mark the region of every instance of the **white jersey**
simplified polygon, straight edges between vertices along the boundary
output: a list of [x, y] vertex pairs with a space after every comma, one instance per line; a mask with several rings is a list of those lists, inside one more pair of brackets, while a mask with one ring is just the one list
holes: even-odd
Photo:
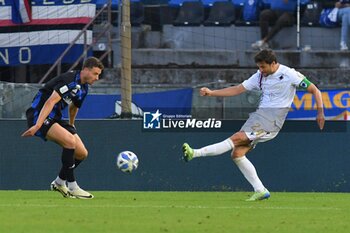
[[303, 79], [303, 75], [296, 71], [284, 65], [280, 64], [278, 69], [273, 74], [263, 77], [259, 70], [248, 79], [243, 82], [242, 84], [246, 90], [258, 90], [262, 91], [262, 94], [258, 109], [256, 112], [257, 114], [261, 115], [269, 121], [274, 123], [277, 127], [281, 128], [288, 113], [290, 107], [292, 103], [296, 92], [296, 88], [299, 86]]

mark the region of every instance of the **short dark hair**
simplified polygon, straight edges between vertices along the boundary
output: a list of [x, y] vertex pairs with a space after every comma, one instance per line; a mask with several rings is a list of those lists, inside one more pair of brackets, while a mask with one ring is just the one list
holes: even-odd
[[102, 71], [104, 68], [104, 66], [100, 60], [95, 57], [89, 57], [84, 61], [83, 65], [82, 69], [87, 68], [93, 69], [91, 68], [97, 67], [101, 69]]
[[257, 53], [254, 58], [255, 59], [255, 63], [266, 62], [268, 64], [273, 64], [271, 63], [275, 62], [277, 63], [277, 59], [275, 53], [271, 50], [266, 50], [266, 49]]

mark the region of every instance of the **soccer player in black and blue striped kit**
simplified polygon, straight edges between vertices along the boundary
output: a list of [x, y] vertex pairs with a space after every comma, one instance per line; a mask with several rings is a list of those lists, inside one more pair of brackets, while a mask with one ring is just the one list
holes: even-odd
[[[27, 137], [36, 135], [44, 140], [49, 140], [55, 142], [63, 148], [62, 155], [62, 167], [56, 179], [51, 184], [51, 189], [59, 192], [65, 197], [69, 197], [87, 199], [93, 198], [93, 195], [79, 187], [75, 179], [74, 170], [87, 156], [88, 152], [78, 134], [74, 125], [75, 119], [79, 109], [81, 107], [88, 92], [88, 87], [98, 80], [101, 73], [104, 67], [100, 60], [94, 57], [90, 57], [85, 60], [81, 71], [72, 71], [58, 76], [49, 81], [39, 90], [30, 107], [26, 112], [27, 120], [29, 129], [24, 132], [22, 136]], [[69, 121], [62, 120], [62, 110], [68, 106], [69, 108]]]

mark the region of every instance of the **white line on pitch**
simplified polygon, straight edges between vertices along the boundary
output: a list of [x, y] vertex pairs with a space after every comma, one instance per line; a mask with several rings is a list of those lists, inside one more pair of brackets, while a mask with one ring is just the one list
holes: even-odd
[[275, 210], [307, 210], [305, 211], [312, 210], [321, 210], [325, 211], [334, 210], [338, 211], [342, 208], [332, 207], [300, 207], [278, 206], [279, 207], [273, 206], [205, 206], [197, 205], [199, 206], [188, 205], [190, 206], [182, 205], [66, 205], [62, 204], [58, 205], [54, 204], [0, 204], [0, 207], [37, 207], [52, 208], [61, 207], [84, 208], [136, 208], [134, 209], [141, 208], [151, 208], [156, 209], [163, 208], [167, 208], [172, 209], [170, 208], [193, 209], [252, 209]]

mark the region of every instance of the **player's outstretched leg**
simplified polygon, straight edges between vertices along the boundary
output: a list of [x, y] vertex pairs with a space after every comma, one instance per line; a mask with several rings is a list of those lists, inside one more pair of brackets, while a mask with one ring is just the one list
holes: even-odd
[[260, 192], [256, 192], [248, 199], [245, 201], [258, 201], [262, 200], [267, 199], [270, 197], [270, 193], [266, 188], [264, 191]]
[[91, 199], [95, 197], [90, 193], [80, 188], [76, 182], [69, 182], [68, 185], [68, 194], [73, 197], [81, 199]]
[[183, 157], [184, 161], [188, 162], [193, 159], [194, 150], [190, 147], [188, 143], [184, 143], [182, 147], [183, 151]]
[[56, 182], [56, 180], [55, 180], [51, 183], [50, 187], [52, 191], [56, 191], [60, 193], [61, 193], [62, 196], [66, 198], [70, 197], [70, 194], [68, 193], [68, 189], [66, 185], [64, 184], [61, 185]]

